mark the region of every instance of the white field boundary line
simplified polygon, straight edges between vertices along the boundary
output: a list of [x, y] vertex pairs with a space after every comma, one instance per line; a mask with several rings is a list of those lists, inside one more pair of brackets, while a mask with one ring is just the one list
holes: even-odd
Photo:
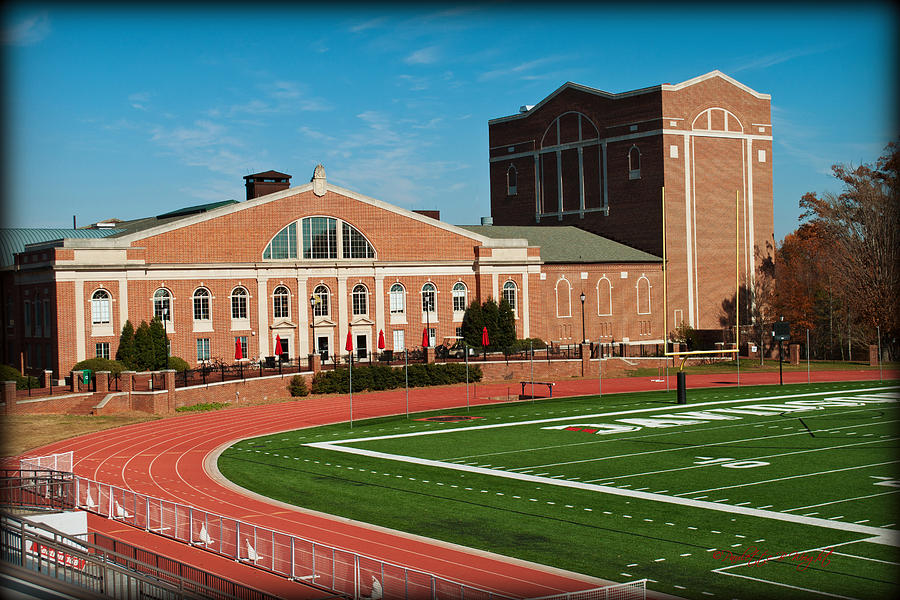
[[[829, 529], [854, 532], [873, 536], [872, 542], [900, 547], [900, 532], [889, 529], [789, 514], [741, 506], [736, 506], [653, 493], [511, 472], [381, 452], [345, 446], [344, 444], [386, 439], [390, 439], [504, 427], [535, 423], [556, 422], [562, 420], [580, 420], [585, 416], [544, 419], [527, 422], [508, 423], [452, 429], [359, 438], [329, 442], [314, 442], [303, 445], [320, 449], [425, 466], [535, 483], [590, 491], [651, 501], [781, 521]], [[767, 398], [771, 400], [783, 398], [817, 396], [843, 393], [839, 389], [826, 392], [799, 394]], [[596, 415], [626, 414], [672, 409], [667, 406], [653, 409], [641, 409]], [[758, 398], [704, 403], [702, 405], [731, 404], [738, 402], [751, 402], [759, 399]], [[896, 388], [890, 387], [851, 390], [859, 393]]]
[[[809, 588], [806, 588], [760, 578], [728, 572], [729, 570], [744, 567], [750, 567], [749, 563], [739, 563], [739, 564], [713, 569], [713, 573], [751, 580], [759, 583], [763, 583], [781, 587], [808, 592], [819, 595], [847, 600], [858, 600], [857, 598], [835, 594]], [[831, 545], [799, 551], [800, 554], [818, 551], [839, 546], [848, 543], [856, 543], [854, 542], [845, 542], [841, 544]], [[759, 566], [764, 568], [764, 564]]]

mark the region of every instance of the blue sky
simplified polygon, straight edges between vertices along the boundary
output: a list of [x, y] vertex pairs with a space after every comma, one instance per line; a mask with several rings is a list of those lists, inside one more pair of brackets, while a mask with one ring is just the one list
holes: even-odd
[[825, 4], [688, 5], [638, 4], [627, 10], [614, 5], [499, 3], [487, 5], [335, 4], [326, 9], [286, 4], [227, 5], [224, 9], [205, 4], [119, 9], [114, 3], [71, 8], [61, 4], [17, 3], [5, 9], [2, 40], [5, 63], [6, 227], [70, 227], [74, 213], [80, 225], [112, 217], [139, 218], [202, 202], [245, 198], [242, 176], [270, 168], [292, 174], [297, 185], [307, 182], [316, 163], [323, 163], [331, 182], [406, 208], [440, 209], [443, 221], [468, 225], [489, 214], [487, 121], [536, 103], [568, 80], [614, 93], [665, 83], [677, 83], [717, 69], [772, 98], [776, 240], [796, 228], [802, 193], [840, 190], [829, 169], [833, 163], [873, 163], [896, 135], [896, 14], [887, 3]]

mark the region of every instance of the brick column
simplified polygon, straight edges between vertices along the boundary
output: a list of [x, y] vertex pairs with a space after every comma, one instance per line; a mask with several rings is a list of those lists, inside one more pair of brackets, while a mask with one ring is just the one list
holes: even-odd
[[13, 413], [16, 402], [16, 381], [3, 381], [0, 385], [0, 395], [5, 404], [5, 413], [9, 414]]
[[309, 367], [311, 371], [315, 374], [321, 370], [321, 355], [317, 353], [308, 355]]
[[790, 364], [795, 365], [799, 365], [800, 359], [800, 348], [799, 344], [790, 344], [789, 349], [789, 354]]
[[121, 391], [126, 392], [130, 394], [133, 390], [133, 380], [135, 373], [134, 371], [122, 371], [120, 374], [120, 383]]
[[874, 344], [869, 346], [869, 364], [874, 367], [879, 365], [878, 346]]
[[70, 392], [76, 392], [80, 391], [79, 382], [83, 371], [77, 370], [79, 371], [71, 371], [71, 377]]
[[585, 343], [580, 343], [581, 359], [581, 366], [582, 376], [586, 376], [591, 373], [590, 362], [590, 348], [589, 344]]
[[426, 363], [430, 364], [435, 362], [435, 356], [434, 349], [430, 347], [423, 347], [423, 351]]
[[163, 370], [161, 374], [163, 381], [163, 388], [167, 390], [167, 413], [175, 413], [176, 399], [175, 379], [176, 371], [172, 369], [167, 370]]
[[95, 373], [96, 381], [96, 392], [109, 392], [109, 387], [110, 371], [99, 371]]
[[44, 388], [50, 388], [52, 383], [52, 376], [53, 372], [49, 370], [45, 370], [42, 372], [41, 385]]

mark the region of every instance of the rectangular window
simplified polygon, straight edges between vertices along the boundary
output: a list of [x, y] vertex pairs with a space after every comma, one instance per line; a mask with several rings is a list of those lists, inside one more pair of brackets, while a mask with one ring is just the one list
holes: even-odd
[[429, 346], [433, 348], [434, 348], [435, 344], [435, 332], [436, 332], [435, 328], [429, 328], [428, 330]]
[[51, 333], [51, 329], [50, 325], [51, 321], [50, 314], [50, 303], [46, 298], [43, 302], [44, 320], [44, 337], [50, 337]]
[[758, 161], [762, 163], [766, 162], [766, 150], [758, 150]]
[[248, 336], [239, 336], [234, 339], [240, 342], [242, 354], [243, 358], [245, 359], [249, 358], [248, 349]]
[[677, 145], [670, 145], [670, 158], [678, 158], [679, 153]]
[[403, 351], [405, 348], [405, 332], [402, 330], [393, 330], [393, 347], [394, 351]]
[[231, 297], [232, 305], [232, 319], [236, 320], [247, 319], [247, 299], [246, 295], [234, 295]]
[[34, 337], [42, 337], [42, 311], [41, 304], [40, 300], [34, 300]]
[[24, 321], [25, 335], [30, 337], [31, 333], [31, 302], [27, 301], [23, 302]]
[[302, 220], [303, 248], [303, 259], [332, 259], [337, 258], [337, 240], [336, 219], [325, 217], [309, 217]]
[[210, 320], [209, 302], [209, 298], [205, 296], [193, 298], [193, 314], [194, 320]]
[[462, 330], [462, 328], [457, 326], [455, 335], [460, 338], [463, 337]]
[[207, 361], [210, 360], [210, 338], [199, 338], [196, 340], [197, 356], [197, 362]]
[[99, 342], [95, 344], [95, 356], [99, 358], [110, 359], [110, 346], [109, 342]]

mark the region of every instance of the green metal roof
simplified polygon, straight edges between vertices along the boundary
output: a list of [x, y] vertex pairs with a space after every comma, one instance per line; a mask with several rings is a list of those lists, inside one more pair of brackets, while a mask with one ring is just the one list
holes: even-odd
[[530, 246], [539, 246], [541, 250], [541, 258], [546, 263], [584, 263], [607, 262], [662, 262], [659, 257], [572, 226], [485, 226], [463, 225], [459, 228], [481, 235], [498, 239], [521, 238], [527, 240]]
[[121, 229], [80, 229], [58, 228], [2, 228], [0, 232], [0, 268], [14, 265], [14, 253], [23, 252], [27, 244], [39, 243], [70, 238], [105, 238], [121, 232]]

